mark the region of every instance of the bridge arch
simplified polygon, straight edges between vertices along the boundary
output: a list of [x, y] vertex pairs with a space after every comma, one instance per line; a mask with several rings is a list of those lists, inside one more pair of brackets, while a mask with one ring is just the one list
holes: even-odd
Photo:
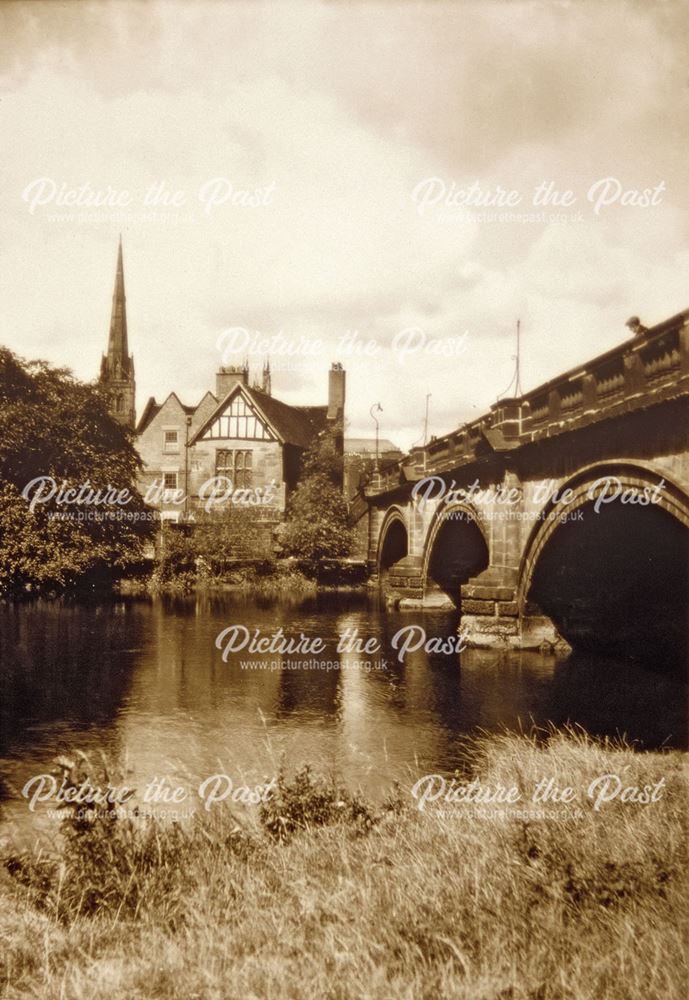
[[532, 582], [535, 567], [546, 544], [562, 522], [558, 518], [559, 512], [573, 513], [593, 500], [600, 491], [594, 491], [593, 497], [589, 495], [595, 484], [608, 477], [614, 477], [620, 481], [622, 491], [630, 490], [642, 497], [644, 489], [657, 490], [658, 497], [657, 506], [665, 510], [689, 529], [689, 493], [668, 478], [666, 474], [645, 463], [603, 463], [587, 466], [556, 488], [559, 497], [567, 489], [573, 490], [573, 498], [564, 506], [550, 499], [543, 507], [527, 541], [522, 558], [519, 573], [518, 601], [522, 610]]
[[529, 535], [520, 566], [517, 600], [520, 613], [526, 613], [529, 602], [536, 602], [552, 619], [573, 645], [600, 644], [605, 640], [610, 650], [635, 647], [686, 651], [689, 592], [689, 491], [647, 462], [596, 463], [581, 470], [557, 487], [558, 496], [570, 489], [566, 502], [548, 501]]
[[409, 531], [403, 510], [397, 506], [393, 506], [387, 511], [379, 532], [376, 559], [376, 566], [379, 576], [383, 574], [393, 565], [409, 554]]
[[434, 584], [449, 594], [455, 603], [459, 604], [461, 584], [479, 573], [488, 566], [490, 551], [489, 534], [480, 512], [470, 503], [457, 501], [440, 507], [435, 513], [426, 534], [422, 560], [422, 576], [424, 591]]

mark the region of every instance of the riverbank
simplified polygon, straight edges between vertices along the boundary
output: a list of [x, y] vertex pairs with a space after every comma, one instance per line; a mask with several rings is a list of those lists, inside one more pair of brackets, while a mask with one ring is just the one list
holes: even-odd
[[150, 569], [119, 579], [112, 587], [117, 594], [134, 596], [204, 592], [230, 592], [261, 597], [278, 597], [298, 595], [312, 596], [319, 592], [348, 593], [369, 593], [370, 587], [368, 567], [364, 561], [351, 559], [325, 560], [316, 572], [301, 564], [295, 558], [273, 560], [244, 560], [228, 561], [222, 569], [213, 571], [205, 562], [192, 568], [188, 566], [171, 568], [161, 563]]
[[156, 571], [144, 577], [119, 580], [113, 591], [122, 596], [152, 596], [200, 593], [233, 593], [259, 597], [278, 598], [296, 595], [306, 597], [315, 595], [318, 588], [316, 582], [297, 570], [259, 572], [253, 567], [242, 568], [233, 572], [215, 576], [201, 575], [195, 572], [181, 573], [163, 579]]
[[659, 799], [646, 805], [613, 799], [596, 809], [593, 800], [579, 794], [576, 815], [561, 807], [557, 818], [527, 819], [518, 804], [506, 819], [501, 808], [481, 816], [463, 806], [442, 816], [430, 802], [422, 813], [406, 789], [376, 810], [340, 789], [319, 784], [307, 775], [281, 782], [278, 795], [262, 813], [222, 809], [186, 829], [162, 824], [70, 834], [62, 868], [45, 858], [6, 860], [0, 886], [0, 977], [7, 1000], [29, 997], [81, 1000], [103, 996], [124, 1000], [163, 998], [332, 998], [336, 1000], [445, 997], [461, 1000], [671, 1000], [686, 996], [687, 892], [687, 775], [684, 754], [641, 754], [571, 735], [553, 737], [545, 747], [525, 737], [491, 737], [474, 749], [473, 773], [487, 786], [517, 784], [524, 792], [546, 777], [580, 791], [603, 774], [620, 774], [625, 786], [655, 786], [663, 779]]

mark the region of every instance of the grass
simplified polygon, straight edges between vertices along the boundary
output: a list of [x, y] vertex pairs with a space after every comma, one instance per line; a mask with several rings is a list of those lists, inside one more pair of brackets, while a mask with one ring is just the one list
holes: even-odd
[[649, 785], [666, 778], [662, 798], [648, 805], [612, 801], [598, 811], [580, 795], [578, 818], [527, 820], [519, 810], [504, 818], [419, 812], [405, 789], [377, 808], [307, 770], [290, 779], [281, 775], [276, 797], [251, 817], [221, 808], [189, 826], [102, 820], [85, 824], [72, 817], [65, 823], [62, 855], [7, 858], [0, 886], [0, 990], [6, 998], [164, 1000], [303, 1000], [389, 1000], [673, 1000], [687, 996], [687, 776], [683, 754], [640, 754], [625, 746], [598, 743], [581, 734], [550, 734], [548, 738], [504, 735], [480, 740], [472, 749], [470, 768], [486, 784], [515, 784], [525, 790], [545, 776], [580, 790], [601, 773], [619, 773], [629, 785]]

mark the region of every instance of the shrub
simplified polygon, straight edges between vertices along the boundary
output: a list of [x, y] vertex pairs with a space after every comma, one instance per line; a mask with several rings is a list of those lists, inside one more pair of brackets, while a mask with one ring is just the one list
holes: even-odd
[[260, 818], [264, 829], [273, 837], [279, 840], [287, 840], [297, 831], [340, 823], [354, 824], [358, 831], [370, 830], [378, 820], [371, 807], [358, 795], [350, 793], [347, 789], [337, 784], [334, 778], [326, 779], [314, 776], [308, 764], [299, 770], [290, 782], [282, 770], [278, 776], [276, 793], [261, 805]]

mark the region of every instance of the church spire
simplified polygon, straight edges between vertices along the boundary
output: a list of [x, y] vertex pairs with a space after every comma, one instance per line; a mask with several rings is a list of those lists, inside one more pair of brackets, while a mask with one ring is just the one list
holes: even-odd
[[135, 397], [134, 360], [129, 354], [128, 342], [122, 244], [122, 239], [120, 234], [107, 353], [102, 357], [100, 380], [111, 392], [111, 414], [120, 422], [133, 428], [135, 420]]
[[108, 348], [108, 358], [110, 365], [116, 365], [119, 361], [121, 372], [126, 373], [129, 363], [126, 310], [126, 300], [124, 284], [122, 241], [120, 234], [115, 281], [113, 296]]

